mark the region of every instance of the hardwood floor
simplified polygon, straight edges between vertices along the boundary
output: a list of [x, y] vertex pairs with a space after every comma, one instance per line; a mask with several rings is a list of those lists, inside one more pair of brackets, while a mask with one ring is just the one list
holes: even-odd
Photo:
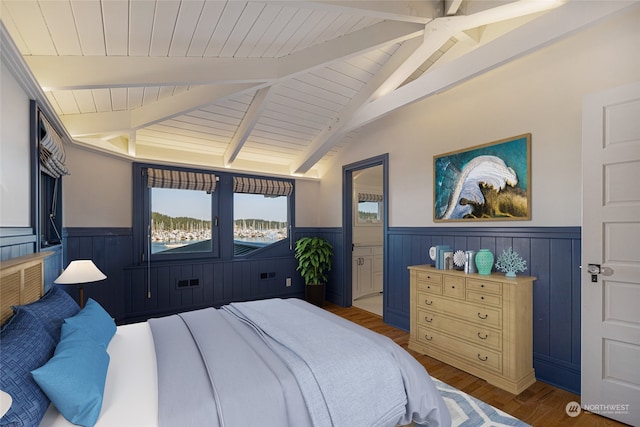
[[325, 309], [351, 321], [388, 337], [392, 339], [416, 358], [427, 370], [431, 375], [461, 390], [510, 414], [535, 427], [571, 426], [588, 427], [615, 426], [624, 426], [626, 425], [594, 414], [582, 412], [576, 417], [569, 417], [565, 410], [567, 404], [573, 401], [579, 402], [579, 396], [542, 382], [538, 381], [519, 395], [514, 395], [491, 385], [485, 381], [465, 372], [427, 356], [419, 354], [408, 349], [409, 333], [386, 324], [382, 321], [381, 317], [356, 307], [345, 308], [327, 302]]

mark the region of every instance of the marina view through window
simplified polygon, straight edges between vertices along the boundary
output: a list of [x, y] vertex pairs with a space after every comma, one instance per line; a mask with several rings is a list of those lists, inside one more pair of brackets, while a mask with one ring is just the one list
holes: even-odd
[[[151, 254], [167, 254], [212, 252], [212, 234], [216, 229], [212, 225], [211, 194], [201, 191], [161, 188], [151, 188]], [[284, 239], [288, 236], [288, 201], [286, 196], [268, 196], [257, 194], [234, 193], [234, 214], [233, 229], [234, 255], [244, 255], [253, 251]]]
[[234, 193], [234, 255], [243, 255], [287, 238], [288, 234], [288, 196], [267, 196], [262, 194]]
[[201, 191], [161, 188], [151, 188], [151, 254], [161, 253], [212, 252], [212, 219], [211, 194]]

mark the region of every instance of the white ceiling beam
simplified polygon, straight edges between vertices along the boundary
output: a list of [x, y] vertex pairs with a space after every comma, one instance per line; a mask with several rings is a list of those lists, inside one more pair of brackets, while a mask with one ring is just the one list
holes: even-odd
[[458, 11], [461, 5], [463, 0], [444, 0], [445, 6], [445, 8], [444, 15], [448, 16], [455, 15]]
[[339, 38], [295, 53], [281, 58], [221, 58], [165, 57], [29, 56], [24, 58], [43, 88], [47, 90], [79, 90], [84, 89], [165, 86], [270, 82], [306, 72], [315, 67], [324, 66], [336, 61], [344, 60], [378, 48], [419, 36], [424, 32], [424, 26], [418, 24], [399, 22], [382, 22]]
[[553, 0], [547, 1], [532, 2], [528, 0], [521, 0], [516, 2], [486, 11], [480, 12], [471, 16], [459, 16], [436, 19], [425, 25], [424, 42], [394, 73], [377, 91], [373, 98], [376, 99], [396, 89], [453, 36], [460, 38], [465, 35], [464, 31], [484, 26], [489, 24], [546, 10], [552, 7], [557, 7], [562, 4]]
[[62, 122], [69, 133], [75, 138], [93, 135], [116, 134], [128, 133], [131, 126], [130, 115], [129, 111], [111, 111], [107, 112], [90, 113], [76, 114], [70, 114], [59, 116]]
[[410, 22], [414, 23], [425, 24], [435, 17], [442, 16], [442, 0], [416, 1], [365, 1], [361, 0], [353, 1], [343, 1], [317, 0], [315, 1], [287, 1], [269, 2], [272, 3], [278, 3], [288, 6], [294, 6], [302, 8], [328, 11], [363, 16], [391, 21]]
[[136, 132], [134, 131], [130, 131], [129, 134], [127, 142], [127, 149], [128, 155], [135, 158], [136, 152]]
[[[452, 28], [463, 31], [508, 20], [554, 9], [563, 5], [570, 0], [517, 0], [493, 8], [476, 11], [472, 13], [444, 18]], [[473, 3], [485, 3], [492, 4], [492, 2], [477, 1]]]
[[583, 28], [593, 25], [611, 15], [631, 7], [640, 7], [640, 3], [631, 1], [611, 2], [572, 1], [542, 16], [473, 51], [462, 57], [424, 74], [412, 82], [379, 99], [368, 104], [354, 114], [349, 123], [345, 125], [345, 131], [350, 131], [387, 115], [405, 106], [458, 85], [472, 78], [492, 70], [504, 64], [542, 48]]
[[218, 100], [222, 100], [246, 91], [257, 90], [257, 85], [248, 84], [239, 84], [216, 86], [206, 86], [192, 89], [130, 111], [120, 111], [76, 114], [62, 115], [61, 119], [69, 133], [75, 137], [113, 133], [124, 133], [160, 122], [194, 110]]
[[172, 57], [82, 56], [27, 56], [25, 60], [43, 88], [47, 90], [78, 90], [83, 89], [194, 85], [229, 83], [253, 83], [277, 79], [278, 59], [257, 59]]
[[[470, 15], [506, 5], [516, 2], [521, 0], [466, 0], [459, 6], [458, 13], [461, 15]], [[549, 0], [540, 0], [540, 2], [551, 1]], [[538, 0], [532, 0], [534, 2]]]
[[398, 87], [421, 66], [424, 62], [447, 42], [457, 31], [453, 31], [446, 23], [440, 20], [434, 20], [425, 26], [425, 32], [423, 42], [418, 49], [415, 50], [406, 61], [399, 66], [378, 89], [372, 98], [377, 99], [394, 90]]
[[223, 156], [224, 167], [229, 167], [235, 161], [237, 156], [244, 145], [247, 139], [252, 132], [254, 127], [268, 102], [269, 94], [272, 90], [271, 86], [257, 91], [247, 111], [228, 146]]
[[256, 85], [248, 84], [238, 84], [205, 86], [200, 88], [193, 88], [189, 90], [170, 97], [164, 98], [158, 101], [131, 111], [131, 124], [132, 129], [137, 129], [157, 123], [197, 109], [210, 104], [215, 101], [226, 99], [244, 92], [252, 91], [256, 89]]
[[404, 42], [385, 63], [382, 67], [363, 87], [349, 102], [340, 112], [340, 116], [335, 119], [331, 125], [325, 127], [314, 139], [302, 154], [291, 165], [291, 174], [302, 174], [306, 173], [320, 160], [343, 138], [346, 133], [343, 129], [345, 124], [355, 112], [368, 102], [381, 84], [388, 79], [395, 69], [407, 60], [407, 59], [420, 45], [422, 39], [415, 39]]
[[347, 60], [356, 56], [387, 46], [402, 42], [420, 36], [424, 34], [424, 25], [398, 22], [382, 22], [361, 30], [289, 55], [280, 64], [278, 73], [281, 79], [294, 77], [298, 74], [306, 73], [315, 68], [328, 66], [335, 62]]

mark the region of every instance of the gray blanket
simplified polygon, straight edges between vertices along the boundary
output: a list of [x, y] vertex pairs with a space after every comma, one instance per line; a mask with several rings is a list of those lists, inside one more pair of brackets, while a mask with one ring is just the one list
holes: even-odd
[[[159, 425], [164, 426], [234, 426], [250, 425], [273, 426], [390, 426], [411, 422], [436, 426], [449, 426], [449, 415], [441, 398], [423, 367], [392, 341], [299, 300], [268, 300], [264, 301], [234, 304], [222, 310], [206, 309], [149, 321], [154, 337], [158, 367]], [[308, 340], [300, 338], [300, 334], [309, 336], [312, 328], [322, 333], [321, 338]], [[367, 372], [367, 365], [374, 368]]]

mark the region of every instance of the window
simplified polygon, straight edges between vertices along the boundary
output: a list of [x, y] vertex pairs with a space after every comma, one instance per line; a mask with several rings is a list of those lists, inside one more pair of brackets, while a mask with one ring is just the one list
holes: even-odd
[[136, 164], [134, 168], [134, 209], [136, 213], [134, 220], [134, 230], [136, 237], [136, 248], [141, 254], [141, 261], [183, 259], [218, 256], [218, 238], [215, 221], [218, 217], [217, 188], [218, 177], [210, 172], [202, 172], [181, 168], [144, 167]]
[[134, 193], [134, 249], [139, 255], [139, 262], [211, 258], [228, 259], [263, 254], [284, 254], [290, 246], [282, 241], [288, 239], [293, 216], [293, 180], [239, 175], [223, 172], [200, 171], [187, 168], [134, 164]]
[[287, 196], [271, 197], [255, 194], [234, 193], [234, 255], [242, 255], [277, 242], [288, 237], [287, 204]]
[[31, 101], [30, 106], [32, 150], [32, 194], [37, 197], [32, 202], [32, 220], [36, 234], [36, 243], [40, 249], [60, 245], [62, 241], [62, 177], [70, 173], [65, 164], [65, 152], [62, 138], [58, 132], [40, 109], [36, 101]]
[[289, 197], [293, 190], [292, 182], [250, 177], [234, 177], [234, 198], [233, 202], [234, 210], [234, 255], [245, 255], [259, 249], [270, 245], [287, 238], [289, 229], [288, 225]]
[[162, 253], [212, 252], [212, 223], [211, 194], [203, 191], [162, 188], [151, 188], [151, 254]]
[[372, 193], [357, 193], [357, 224], [377, 224], [381, 223], [383, 215], [383, 200], [384, 198], [382, 194]]
[[365, 201], [363, 202], [358, 202], [358, 214], [357, 223], [380, 223], [382, 219], [382, 202], [373, 202]]

